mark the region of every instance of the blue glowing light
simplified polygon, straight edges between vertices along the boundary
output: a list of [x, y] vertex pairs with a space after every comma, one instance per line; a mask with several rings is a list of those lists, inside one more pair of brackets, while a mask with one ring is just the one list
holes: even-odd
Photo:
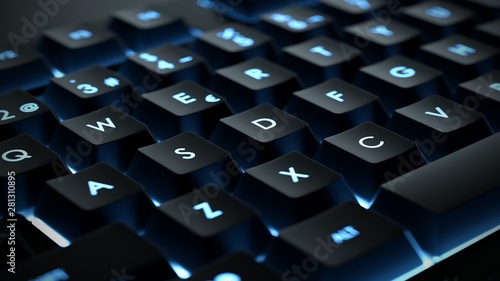
[[74, 40], [77, 41], [89, 38], [93, 36], [93, 34], [91, 31], [83, 29], [75, 31], [74, 31], [68, 34], [69, 37]]
[[174, 271], [180, 279], [187, 279], [187, 278], [191, 277], [191, 272], [179, 264], [175, 262], [169, 262], [170, 265]]

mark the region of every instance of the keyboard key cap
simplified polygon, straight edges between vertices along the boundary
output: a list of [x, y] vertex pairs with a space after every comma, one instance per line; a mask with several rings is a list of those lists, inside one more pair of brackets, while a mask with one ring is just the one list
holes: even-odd
[[141, 147], [155, 143], [155, 141], [147, 129], [145, 125], [127, 114], [113, 107], [108, 106], [90, 113], [66, 120], [60, 123], [56, 130], [52, 141], [49, 146], [62, 156], [63, 161], [71, 168], [77, 171], [90, 166], [99, 162], [106, 162], [110, 164], [121, 171], [126, 170], [136, 150]]
[[454, 91], [456, 90], [458, 83], [471, 79], [488, 72], [495, 70], [496, 63], [498, 63], [498, 58], [499, 52], [498, 48], [484, 44], [464, 36], [457, 35], [448, 37], [435, 42], [421, 46], [421, 61], [442, 71]]
[[390, 116], [398, 108], [403, 107], [432, 95], [441, 95], [447, 97], [450, 95], [447, 85], [441, 72], [415, 60], [400, 56], [396, 56], [377, 63], [361, 68], [354, 82], [359, 86], [379, 96], [385, 108]]
[[152, 198], [159, 202], [164, 202], [206, 185], [211, 184], [231, 192], [234, 188], [238, 181], [240, 176], [240, 171], [227, 152], [204, 139], [190, 132], [186, 132], [159, 143], [145, 147], [140, 148], [136, 154], [126, 174], [142, 183]]
[[[346, 0], [342, 1], [330, 0], [318, 0], [319, 4], [318, 8], [326, 13], [331, 15], [335, 17], [341, 25], [348, 25], [357, 23], [371, 18], [375, 15], [387, 5], [386, 1], [382, 0]], [[387, 8], [392, 7], [388, 6]], [[395, 10], [390, 12], [397, 11]]]
[[48, 103], [58, 116], [59, 118], [64, 120], [88, 113], [106, 106], [115, 105], [122, 101], [139, 101], [140, 97], [132, 88], [131, 83], [126, 79], [116, 74], [110, 70], [97, 66], [69, 74], [60, 78], [53, 78], [46, 90], [43, 99]]
[[452, 101], [439, 96], [432, 96], [403, 108], [397, 109], [388, 124], [387, 128], [407, 138], [416, 142], [420, 150], [428, 162], [433, 161], [491, 135], [492, 132], [483, 116], [479, 113]]
[[[76, 241], [70, 246], [45, 253], [17, 264], [15, 276], [17, 280], [65, 280], [80, 281], [97, 280], [101, 281], [116, 280], [147, 280], [158, 281], [175, 276], [174, 271], [165, 261], [160, 253], [153, 247], [126, 227], [119, 224], [113, 224], [95, 231]], [[12, 273], [3, 270], [0, 274], [1, 280], [7, 280], [12, 277]]]
[[210, 30], [199, 35], [191, 48], [197, 53], [205, 57], [212, 67], [215, 69], [231, 65], [256, 57], [263, 57], [272, 60], [276, 59], [277, 53], [274, 43], [269, 36], [254, 29], [240, 24], [229, 24]]
[[214, 0], [211, 8], [223, 15], [242, 22], [247, 23], [257, 23], [259, 20], [259, 14], [279, 9], [292, 4], [299, 3], [303, 0], [272, 1], [261, 1], [245, 0], [236, 2], [229, 0]]
[[319, 37], [297, 44], [283, 48], [283, 57], [282, 59], [283, 65], [299, 74], [299, 76], [306, 86], [312, 86], [332, 78], [341, 78], [345, 80], [351, 81], [359, 67], [364, 66], [364, 57], [361, 51], [351, 46], [339, 41], [325, 37]]
[[213, 186], [208, 186], [165, 203], [155, 210], [152, 215], [145, 232], [145, 237], [154, 243], [164, 254], [170, 262], [178, 263], [188, 270], [193, 270], [208, 262], [227, 254], [235, 252], [244, 252], [255, 258], [263, 253], [269, 244], [271, 237], [270, 233], [260, 220], [255, 211], [251, 208], [217, 187]]
[[370, 62], [376, 62], [397, 55], [405, 55], [409, 57], [414, 57], [418, 50], [418, 47], [421, 43], [421, 31], [408, 25], [399, 22], [394, 19], [386, 24], [382, 24], [377, 20], [369, 20], [357, 24], [348, 26], [344, 29], [347, 37], [347, 41], [363, 50]]
[[193, 281], [204, 281], [208, 280], [221, 281], [262, 280], [271, 281], [277, 281], [282, 280], [274, 271], [263, 265], [258, 263], [248, 255], [243, 253], [234, 253], [236, 254], [231, 254], [216, 260], [205, 266], [189, 278], [186, 280]]
[[497, 46], [500, 45], [500, 19], [495, 19], [497, 20], [490, 21], [476, 26], [474, 33], [475, 37], [479, 40], [485, 43], [489, 44], [493, 46]]
[[388, 119], [387, 115], [378, 97], [358, 87], [338, 79], [333, 79], [307, 89], [293, 93], [286, 107], [287, 112], [308, 123], [316, 138], [321, 142], [325, 138], [352, 128], [367, 121], [371, 121], [384, 127]]
[[460, 103], [473, 110], [476, 110], [484, 114], [491, 128], [496, 132], [500, 132], [500, 117], [498, 113], [500, 109], [500, 71], [494, 71], [481, 76], [460, 84], [457, 94], [456, 100]]
[[475, 280], [492, 281], [500, 279], [500, 272], [497, 265], [500, 249], [500, 230], [499, 230], [478, 241], [457, 253], [441, 261], [433, 266], [410, 279], [410, 281], [442, 281], [451, 278], [467, 280]]
[[442, 37], [452, 35], [458, 33], [466, 33], [470, 31], [474, 23], [474, 17], [477, 15], [472, 11], [464, 7], [445, 1], [427, 1], [405, 8], [402, 15], [402, 19], [412, 26], [415, 26], [424, 31], [423, 35], [425, 36], [428, 41], [436, 40]]
[[244, 175], [234, 194], [259, 209], [265, 222], [274, 229], [280, 229], [306, 219], [342, 202], [350, 200], [354, 202], [354, 197], [340, 174], [299, 153], [292, 152], [264, 164], [246, 170]]
[[14, 90], [4, 95], [0, 95], [0, 127], [2, 134], [0, 137], [0, 142], [24, 133], [28, 134], [39, 141], [44, 144], [48, 144], [53, 134], [58, 123], [57, 119], [48, 107], [40, 101], [26, 92], [19, 90]]
[[500, 1], [496, 0], [466, 0], [468, 1], [463, 1], [463, 5], [470, 7], [475, 10], [478, 15], [480, 15], [480, 17], [476, 17], [475, 20], [478, 21], [482, 22], [495, 19], [496, 18], [500, 15]]
[[[0, 245], [2, 245], [0, 252], [3, 261], [0, 266], [0, 270], [7, 271], [7, 268], [15, 267], [16, 264], [42, 253], [45, 251], [58, 247], [56, 243], [53, 241], [23, 216], [16, 213], [13, 217], [6, 217], [2, 220], [0, 220]], [[14, 239], [9, 239], [12, 232], [16, 234]], [[13, 246], [13, 252], [10, 246]]]
[[149, 129], [157, 140], [161, 141], [186, 131], [191, 131], [205, 138], [209, 138], [213, 131], [219, 119], [229, 116], [232, 114], [230, 109], [225, 100], [225, 98], [197, 84], [190, 81], [184, 81], [172, 86], [153, 92], [143, 95], [143, 101], [139, 104], [137, 109], [133, 114], [134, 117], [147, 124]]
[[150, 49], [137, 53], [129, 57], [120, 70], [119, 73], [132, 81], [140, 93], [150, 92], [186, 80], [191, 80], [201, 84], [206, 84], [211, 77], [211, 73], [203, 58], [196, 55], [184, 48], [171, 45], [167, 45], [156, 48]]
[[80, 171], [75, 174], [52, 180], [47, 181], [46, 186], [40, 197], [35, 210], [35, 215], [55, 229], [66, 238], [72, 240], [86, 233], [113, 222], [119, 222], [124, 224], [136, 231], [140, 231], [144, 226], [154, 206], [152, 202], [144, 192], [142, 186], [125, 176], [119, 171], [105, 163], [100, 163]]
[[272, 106], [266, 104], [262, 104], [249, 110], [220, 120], [210, 140], [229, 152], [242, 169], [246, 169], [253, 166], [259, 165], [292, 151], [297, 151], [311, 158], [318, 148], [318, 144], [314, 136], [305, 122]]
[[321, 12], [303, 7], [290, 7], [261, 15], [260, 20], [259, 28], [268, 34], [272, 34], [278, 45], [282, 47], [301, 42], [321, 35], [333, 37], [339, 37], [340, 31], [335, 20], [331, 17]]
[[343, 175], [347, 183], [355, 195], [369, 202], [379, 189], [379, 185], [389, 180], [409, 172], [425, 164], [425, 160], [415, 143], [371, 122], [367, 122], [358, 126], [339, 134], [326, 138], [321, 145], [314, 159], [338, 172]]
[[[329, 280], [334, 276], [335, 280], [391, 280], [421, 264], [420, 260], [404, 233], [403, 227], [374, 212], [364, 209], [354, 202], [349, 202], [328, 210], [310, 219], [290, 227], [282, 231], [271, 249], [266, 262], [282, 273], [283, 280], [310, 280], [314, 281]], [[397, 261], [399, 266], [395, 266], [391, 261]]]
[[500, 206], [498, 202], [500, 198], [500, 180], [497, 167], [500, 163], [500, 134], [495, 134], [405, 175], [394, 179], [382, 185], [381, 190], [372, 208], [379, 211], [408, 226], [410, 230], [423, 250], [432, 255], [440, 255], [497, 226], [500, 219]]
[[51, 64], [64, 73], [72, 72], [96, 65], [99, 65], [104, 67], [113, 66], [122, 62], [126, 59], [123, 51], [116, 40], [116, 35], [108, 30], [101, 29], [89, 24], [73, 24], [62, 27], [51, 29], [45, 31], [39, 45], [39, 50], [44, 54]]
[[262, 58], [255, 58], [238, 64], [217, 70], [216, 74], [209, 87], [225, 97], [234, 112], [241, 112], [263, 103], [268, 103], [280, 108], [284, 107], [289, 97], [293, 92], [302, 88], [297, 76], [295, 73], [279, 65]]
[[215, 4], [212, 0], [207, 1], [203, 0], [201, 1], [172, 1], [168, 3], [169, 12], [183, 19], [190, 28], [191, 33], [196, 32], [194, 33], [207, 31], [232, 22], [231, 20], [226, 17], [228, 11], [220, 6]]
[[69, 174], [69, 172], [65, 165], [61, 162], [59, 155], [46, 147], [28, 135], [23, 134], [0, 143], [0, 153], [1, 157], [0, 162], [0, 181], [2, 185], [1, 199], [3, 208], [0, 209], [0, 216], [5, 216], [7, 211], [8, 202], [13, 200], [10, 195], [15, 194], [15, 208], [11, 212], [18, 212], [33, 207], [36, 203], [43, 188], [45, 181]]
[[31, 90], [46, 85], [49, 81], [52, 75], [47, 65], [39, 54], [30, 49], [19, 47], [17, 51], [9, 47], [5, 48], [0, 48], [0, 75], [2, 78], [2, 83], [0, 83], [0, 94], [16, 89]]
[[165, 7], [150, 5], [142, 5], [123, 9], [112, 13], [112, 17], [110, 29], [117, 33], [128, 47], [135, 51], [139, 51], [159, 46], [167, 43], [176, 44], [183, 44], [193, 40], [185, 23], [178, 17], [170, 14]]

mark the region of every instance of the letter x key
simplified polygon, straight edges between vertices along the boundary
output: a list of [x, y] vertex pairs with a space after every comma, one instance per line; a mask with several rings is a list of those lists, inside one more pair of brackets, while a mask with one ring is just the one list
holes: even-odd
[[289, 167], [289, 171], [288, 172], [284, 171], [279, 171], [279, 174], [284, 175], [290, 176], [293, 182], [295, 183], [299, 182], [299, 178], [309, 178], [309, 175], [305, 174], [296, 173], [294, 167]]

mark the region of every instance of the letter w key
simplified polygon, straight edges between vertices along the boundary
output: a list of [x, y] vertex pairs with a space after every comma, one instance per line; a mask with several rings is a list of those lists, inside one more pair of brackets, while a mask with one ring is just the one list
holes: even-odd
[[116, 127], [112, 120], [108, 117], [106, 119], [105, 117], [106, 123], [99, 121], [96, 122], [96, 126], [90, 124], [86, 124], [86, 126], [95, 130], [97, 130], [102, 132], [106, 131], [105, 130], [104, 126], [112, 128], [116, 128]]

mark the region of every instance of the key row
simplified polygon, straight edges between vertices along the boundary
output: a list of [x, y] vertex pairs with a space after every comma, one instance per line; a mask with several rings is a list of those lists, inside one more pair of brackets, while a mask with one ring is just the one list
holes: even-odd
[[[35, 214], [69, 237], [78, 236], [113, 222], [121, 222], [136, 230], [141, 228], [145, 229], [144, 237], [156, 246], [162, 254], [151, 248], [158, 260], [163, 256], [171, 262], [180, 264], [189, 270], [195, 270], [212, 260], [233, 252], [244, 252], [254, 258], [267, 253], [265, 264], [289, 276], [311, 274], [312, 280], [322, 280], [327, 276], [336, 276], [341, 280], [349, 280], [371, 276], [393, 278], [422, 264], [411, 243], [413, 236], [425, 252], [435, 255], [439, 255], [496, 226], [498, 220], [499, 180], [493, 167], [498, 166], [499, 135], [497, 134], [384, 184], [371, 210], [365, 210], [350, 199], [280, 231], [278, 238], [272, 238], [261, 218], [267, 223], [272, 220], [260, 205], [255, 209], [215, 186], [207, 186], [166, 202], [155, 208], [134, 181], [126, 180], [121, 173], [104, 164], [70, 175], [48, 181]], [[44, 270], [36, 274], [43, 274], [54, 269], [50, 267], [61, 262], [58, 257], [65, 252], [76, 251], [83, 239], [68, 248], [37, 255], [32, 253], [26, 264], [37, 260]], [[281, 189], [282, 196], [293, 198], [298, 195], [296, 183], [310, 178], [296, 168], [280, 174], [291, 177], [294, 195]], [[402, 266], [393, 271], [377, 262], [383, 256], [396, 260]], [[128, 243], [142, 244], [131, 231], [119, 226], [121, 237], [128, 237]], [[302, 197], [320, 204], [326, 195], [317, 194], [309, 185], [307, 190], [300, 191], [317, 197]], [[279, 209], [287, 206], [279, 196], [273, 196]], [[304, 201], [305, 207], [297, 210], [308, 212], [312, 203]], [[277, 166], [285, 168], [289, 164], [281, 159]], [[376, 212], [383, 213], [402, 224], [395, 223]], [[108, 178], [104, 180], [102, 170], [107, 175], [114, 175], [113, 182]], [[260, 180], [270, 182], [268, 176], [261, 173]], [[462, 223], [463, 216], [473, 216], [467, 223]], [[248, 175], [253, 177], [260, 171], [253, 169]], [[365, 263], [363, 271], [352, 270]], [[336, 185], [327, 188], [341, 190], [342, 186]], [[372, 260], [372, 266], [366, 267], [365, 260]], [[130, 226], [140, 220], [142, 227]], [[207, 253], [193, 257], [190, 252]], [[113, 211], [115, 205], [120, 205], [120, 212]], [[444, 226], [436, 230], [435, 223]], [[340, 195], [337, 191], [327, 197]], [[241, 243], [241, 236], [249, 243]], [[70, 263], [64, 265], [76, 270]], [[101, 272], [108, 266], [99, 266]], [[22, 270], [23, 274], [36, 272]], [[313, 265], [318, 270], [308, 270]], [[97, 240], [89, 245], [100, 244]], [[116, 251], [105, 251], [112, 255]], [[403, 224], [410, 230], [409, 234]]]
[[[477, 39], [486, 40], [487, 44], [456, 34], [456, 27], [451, 27], [432, 40], [420, 40], [423, 35], [434, 34], [430, 31], [423, 32], [411, 26], [426, 26], [413, 23], [409, 25], [391, 19], [382, 23], [378, 20], [370, 20], [345, 27], [346, 36], [335, 36], [335, 31], [328, 32], [323, 30], [336, 30], [332, 27], [326, 28], [333, 19], [302, 7], [296, 7], [273, 13], [266, 16], [273, 25], [262, 27], [263, 32], [251, 27], [239, 24], [226, 24], [199, 34], [196, 38], [191, 37], [180, 20], [170, 16], [161, 11], [146, 8], [141, 12], [136, 8], [123, 12], [118, 12], [118, 18], [123, 18], [126, 13], [132, 22], [115, 24], [123, 28], [131, 25], [142, 32], [149, 31], [161, 34], [154, 37], [147, 33], [144, 38], [127, 29], [122, 32], [126, 38], [134, 37], [139, 45], [154, 40], [155, 44], [147, 44], [142, 48], [133, 50], [140, 52], [166, 44], [180, 44], [190, 41], [189, 48], [206, 58], [212, 69], [217, 69], [260, 56], [283, 64], [300, 65], [294, 70], [299, 73], [307, 86], [343, 74], [346, 67], [338, 68], [343, 64], [350, 61], [351, 73], [364, 63], [371, 64], [395, 55], [403, 55], [416, 58], [445, 72], [452, 71], [448, 78], [453, 88], [458, 80], [471, 79], [469, 73], [473, 68], [476, 76], [490, 70], [492, 66], [485, 62], [498, 57], [498, 51], [494, 46], [498, 21], [480, 25], [473, 34], [479, 34]], [[52, 74], [44, 64], [45, 57], [52, 66], [64, 73], [70, 73], [96, 65], [108, 67], [119, 65], [126, 61], [126, 54], [133, 54], [110, 31], [87, 24], [79, 24], [47, 31], [40, 43], [40, 50], [44, 55], [44, 59], [32, 51], [21, 46], [1, 50], [1, 56], [9, 82], [0, 88], [0, 92], [19, 87], [29, 90], [45, 85]], [[470, 13], [466, 10], [442, 20], [452, 25], [467, 26], [471, 18], [469, 14], [463, 18], [459, 14]], [[330, 76], [319, 80], [307, 76], [311, 71], [318, 68]], [[165, 70], [174, 65], [175, 61], [164, 58], [153, 62], [161, 62], [158, 69]], [[435, 15], [447, 15], [445, 6], [454, 4], [445, 2], [435, 6]], [[282, 38], [291, 42], [277, 44]], [[148, 63], [153, 56], [144, 55]], [[300, 20], [293, 17], [307, 17]], [[350, 72], [346, 72], [346, 77], [340, 78], [348, 78]], [[424, 6], [421, 10], [432, 9]], [[444, 36], [448, 38], [435, 41]], [[414, 9], [417, 5], [404, 10]], [[457, 65], [461, 68], [455, 71]], [[172, 37], [165, 37], [167, 33]], [[456, 75], [460, 79], [453, 79]], [[165, 24], [170, 27], [161, 27]], [[465, 23], [460, 21], [467, 19]], [[283, 49], [279, 50], [276, 45]]]

